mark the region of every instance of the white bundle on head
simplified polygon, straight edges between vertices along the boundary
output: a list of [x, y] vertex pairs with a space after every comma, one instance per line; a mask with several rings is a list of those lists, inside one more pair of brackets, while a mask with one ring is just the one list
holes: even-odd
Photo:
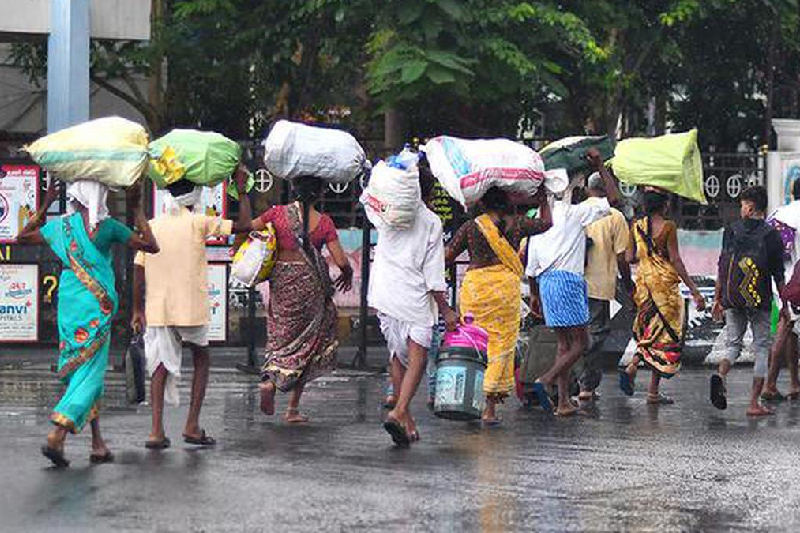
[[190, 209], [199, 204], [201, 200], [202, 192], [202, 186], [195, 186], [190, 192], [174, 197], [169, 191], [165, 191], [164, 203], [167, 213], [174, 215], [178, 215], [183, 207]]
[[94, 231], [99, 223], [109, 217], [107, 202], [108, 188], [99, 182], [86, 180], [79, 180], [68, 185], [67, 190], [68, 205], [67, 207], [68, 213], [74, 213], [77, 209], [76, 204], [81, 205], [88, 210], [90, 230]]

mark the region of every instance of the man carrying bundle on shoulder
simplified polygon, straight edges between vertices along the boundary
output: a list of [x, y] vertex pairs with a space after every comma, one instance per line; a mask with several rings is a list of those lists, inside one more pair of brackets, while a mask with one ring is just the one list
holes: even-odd
[[132, 329], [144, 333], [145, 349], [148, 371], [151, 376], [152, 431], [145, 445], [147, 449], [166, 449], [172, 444], [165, 434], [163, 423], [164, 400], [177, 406], [179, 400], [177, 385], [181, 370], [182, 343], [189, 344], [193, 355], [194, 365], [190, 407], [183, 435], [185, 443], [204, 446], [215, 445], [215, 440], [200, 427], [199, 418], [209, 374], [208, 329], [210, 315], [207, 274], [206, 239], [250, 231], [252, 225], [249, 201], [245, 189], [248, 174], [246, 168], [240, 164], [235, 174], [236, 188], [240, 193], [239, 216], [236, 222], [192, 212], [200, 202], [202, 187], [183, 179], [168, 186], [165, 201], [166, 213], [151, 220], [152, 231], [160, 243], [160, 252], [152, 255], [137, 254], [134, 263], [134, 284]]
[[449, 331], [455, 330], [458, 322], [457, 314], [447, 305], [447, 286], [445, 278], [445, 255], [441, 220], [421, 200], [429, 200], [434, 184], [434, 178], [424, 159], [418, 164], [420, 196], [413, 200], [418, 206], [409, 228], [398, 228], [385, 224], [378, 224], [378, 240], [369, 285], [369, 306], [377, 310], [382, 332], [387, 342], [391, 360], [391, 374], [397, 403], [387, 415], [384, 427], [396, 445], [406, 447], [412, 442], [420, 439], [414, 419], [409, 412], [409, 407], [426, 368], [427, 354], [432, 342], [433, 328], [441, 313]]

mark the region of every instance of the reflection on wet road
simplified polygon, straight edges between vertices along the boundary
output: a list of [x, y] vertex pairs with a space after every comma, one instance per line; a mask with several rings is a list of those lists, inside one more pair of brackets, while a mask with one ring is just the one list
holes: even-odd
[[750, 422], [744, 415], [751, 371], [735, 370], [730, 377], [731, 402], [728, 411], [718, 413], [707, 401], [707, 372], [689, 370], [664, 387], [678, 402], [674, 407], [646, 407], [643, 393], [629, 400], [617, 392], [614, 376], [606, 375], [598, 408], [588, 416], [570, 420], [548, 419], [542, 412], [518, 409], [516, 400], [506, 401], [503, 426], [486, 430], [477, 425], [438, 420], [425, 410], [423, 389], [415, 405], [423, 441], [408, 450], [394, 449], [380, 426], [383, 376], [341, 372], [310, 385], [303, 404], [312, 421], [308, 426], [290, 426], [258, 413], [256, 383], [249, 377], [224, 370], [215, 370], [202, 416], [206, 429], [220, 441], [215, 449], [199, 450], [180, 441], [186, 405], [167, 411], [168, 432], [174, 447], [164, 452], [147, 452], [142, 445], [149, 431], [148, 407], [126, 408], [121, 375], [109, 374], [102, 424], [109, 444], [118, 457], [115, 465], [89, 466], [87, 433], [69, 439], [67, 453], [73, 466], [64, 472], [50, 469], [38, 450], [48, 429], [47, 417], [59, 391], [53, 375], [44, 369], [0, 370], [0, 460], [4, 481], [0, 490], [0, 530], [145, 531], [534, 531], [797, 531], [800, 527], [800, 461], [800, 403], [780, 405], [776, 418]]

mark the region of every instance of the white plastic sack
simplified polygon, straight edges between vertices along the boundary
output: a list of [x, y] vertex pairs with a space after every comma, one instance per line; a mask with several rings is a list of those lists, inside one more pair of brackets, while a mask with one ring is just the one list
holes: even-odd
[[414, 166], [406, 170], [388, 165], [385, 161], [379, 161], [372, 170], [368, 186], [361, 195], [360, 201], [364, 206], [367, 217], [376, 228], [408, 229], [412, 227], [421, 201], [421, 195], [418, 168]]
[[498, 187], [512, 193], [533, 197], [545, 177], [544, 165], [540, 156], [532, 149], [522, 144], [506, 139], [476, 140], [468, 140], [445, 136], [433, 138], [421, 148], [426, 154], [432, 172], [450, 196], [466, 207], [475, 203], [492, 187]]
[[364, 150], [352, 135], [340, 130], [316, 127], [282, 120], [275, 124], [264, 142], [264, 161], [266, 169], [275, 176], [289, 180], [305, 175], [312, 175], [332, 183], [347, 183], [358, 177], [369, 167]]
[[277, 259], [277, 239], [273, 224], [268, 224], [266, 228], [259, 232], [251, 232], [246, 242], [243, 243], [237, 251], [232, 262], [230, 277], [248, 287], [252, 287], [264, 281], [268, 278]]

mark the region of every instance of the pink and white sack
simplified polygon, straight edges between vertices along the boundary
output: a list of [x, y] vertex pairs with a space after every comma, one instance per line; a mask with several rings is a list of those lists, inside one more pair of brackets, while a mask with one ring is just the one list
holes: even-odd
[[473, 205], [492, 187], [498, 187], [510, 193], [527, 196], [533, 196], [546, 177], [543, 161], [537, 152], [523, 144], [506, 139], [472, 140], [461, 139], [447, 136], [440, 136], [432, 139], [419, 149], [425, 152], [432, 172], [450, 196], [466, 207]]

